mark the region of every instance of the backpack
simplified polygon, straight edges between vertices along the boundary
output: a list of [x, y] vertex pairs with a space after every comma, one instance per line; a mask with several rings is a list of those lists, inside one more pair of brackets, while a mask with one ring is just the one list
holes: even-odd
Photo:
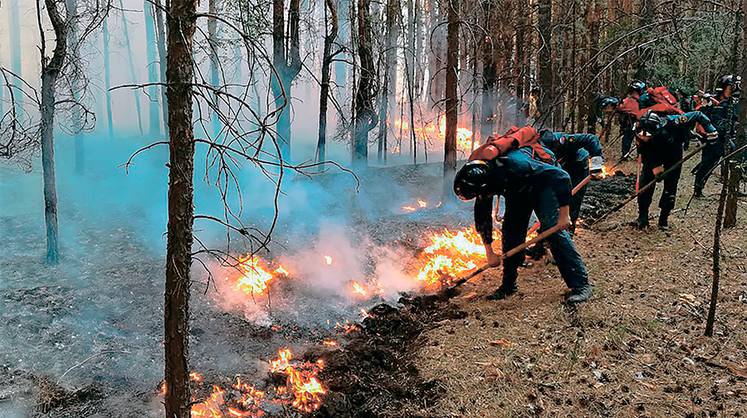
[[552, 156], [543, 148], [539, 140], [540, 136], [537, 130], [531, 126], [527, 126], [520, 128], [513, 126], [504, 135], [498, 136], [492, 135], [488, 137], [486, 143], [475, 149], [470, 156], [468, 160], [483, 160], [488, 161], [505, 155], [512, 150], [524, 147], [531, 147], [533, 152], [533, 157], [541, 159], [541, 161], [551, 163], [553, 160]]

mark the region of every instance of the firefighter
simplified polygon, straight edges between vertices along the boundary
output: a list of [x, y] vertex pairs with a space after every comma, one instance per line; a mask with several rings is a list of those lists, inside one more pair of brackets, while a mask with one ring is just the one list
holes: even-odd
[[626, 97], [617, 105], [615, 110], [620, 114], [620, 127], [622, 135], [621, 159], [626, 161], [628, 153], [630, 153], [633, 142], [635, 136], [633, 130], [635, 123], [640, 116], [640, 106], [639, 99], [646, 89], [646, 83], [635, 79], [628, 87], [628, 91]]
[[[488, 265], [495, 267], [501, 265], [501, 257], [495, 253], [492, 247], [493, 237], [493, 227], [492, 210], [494, 197], [502, 195], [505, 199], [505, 213], [502, 226], [502, 249], [503, 253], [525, 242], [530, 216], [534, 210], [541, 223], [540, 232], [557, 225], [563, 229], [547, 238], [551, 250], [561, 275], [570, 290], [566, 303], [578, 303], [586, 301], [592, 293], [584, 263], [574, 245], [570, 235], [566, 230], [570, 225], [571, 184], [569, 175], [554, 164], [554, 156], [538, 143], [539, 135], [533, 127], [527, 126], [514, 132], [515, 138], [507, 137], [514, 145], [510, 147], [503, 147], [499, 141], [489, 142], [474, 151], [468, 163], [459, 170], [454, 180], [454, 191], [461, 200], [467, 201], [475, 199], [474, 214], [476, 228], [485, 246]], [[502, 285], [488, 298], [492, 300], [503, 299], [515, 293], [517, 288], [518, 267], [524, 262], [523, 252], [504, 260]]]
[[701, 160], [696, 168], [694, 186], [694, 196], [698, 198], [703, 197], [703, 189], [707, 181], [709, 174], [727, 150], [730, 151], [734, 149], [734, 139], [738, 117], [738, 98], [741, 86], [741, 77], [729, 74], [719, 77], [717, 95], [710, 105], [705, 106], [701, 109], [709, 118], [719, 133], [718, 139], [707, 145], [702, 152]]
[[[582, 133], [571, 134], [542, 130], [540, 137], [541, 144], [553, 152], [561, 168], [569, 174], [573, 189], [591, 174], [595, 178], [601, 178], [604, 164], [604, 158], [598, 135]], [[571, 232], [575, 231], [576, 225], [586, 188], [585, 185], [571, 197], [570, 214], [572, 223]]]
[[[684, 143], [690, 140], [690, 131], [698, 124], [702, 126], [706, 134], [704, 139], [708, 141], [714, 141], [719, 134], [707, 116], [703, 113], [698, 111], [690, 112], [680, 115], [661, 116], [652, 111], [648, 111], [640, 118], [636, 131], [636, 136], [638, 140], [638, 151], [641, 158], [641, 170], [638, 185], [643, 186], [654, 180], [659, 180], [662, 173], [679, 162], [683, 156]], [[658, 223], [661, 230], [669, 229], [668, 217], [675, 203], [678, 182], [681, 172], [680, 165], [663, 178], [663, 190], [659, 205], [661, 210]], [[638, 195], [639, 216], [636, 225], [640, 229], [646, 228], [649, 224], [649, 207], [652, 201], [655, 186]]]

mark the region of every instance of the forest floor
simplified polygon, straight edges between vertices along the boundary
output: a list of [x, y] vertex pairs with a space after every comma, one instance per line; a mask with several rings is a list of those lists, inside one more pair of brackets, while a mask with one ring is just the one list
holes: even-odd
[[[722, 281], [714, 338], [703, 337], [711, 280], [711, 251], [718, 185], [710, 181], [705, 199], [693, 201], [689, 210], [674, 212], [671, 231], [638, 231], [625, 224], [635, 218], [635, 203], [593, 228], [579, 228], [575, 239], [596, 289], [592, 301], [574, 308], [562, 305], [565, 289], [555, 267], [545, 259], [532, 262], [520, 272], [519, 293], [506, 301], [491, 302], [483, 298], [499, 284], [500, 271], [490, 271], [466, 285], [456, 297], [408, 295], [397, 304], [374, 306], [360, 331], [351, 335], [341, 349], [329, 350], [313, 344], [330, 333], [327, 328], [285, 327], [279, 332], [216, 309], [199, 286], [194, 288], [190, 346], [191, 367], [203, 373], [208, 381], [225, 384], [236, 373], [256, 376], [281, 346], [301, 346], [310, 359], [320, 356], [329, 364], [321, 377], [331, 391], [319, 416], [670, 416], [739, 416], [747, 399], [747, 264], [743, 238], [747, 229], [746, 203], [740, 202], [738, 227], [723, 232]], [[40, 262], [44, 250], [43, 227], [24, 214], [0, 215], [4, 246], [0, 264], [0, 416], [109, 417], [162, 416], [157, 390], [162, 374], [162, 307], [163, 258], [139, 244], [126, 225], [89, 224], [73, 232], [75, 247], [68, 246], [64, 267], [44, 267]], [[416, 248], [424, 231], [471, 224], [470, 209], [453, 212], [426, 211], [417, 214], [384, 216], [363, 226], [375, 240], [391, 240]], [[409, 182], [415, 197], [440, 194], [437, 163], [427, 168], [393, 168], [382, 183], [363, 183], [363, 193], [386, 188], [386, 181]], [[688, 163], [681, 182], [678, 208], [685, 207], [692, 183]], [[633, 173], [634, 163], [621, 168]], [[287, 415], [287, 409], [270, 415]]]

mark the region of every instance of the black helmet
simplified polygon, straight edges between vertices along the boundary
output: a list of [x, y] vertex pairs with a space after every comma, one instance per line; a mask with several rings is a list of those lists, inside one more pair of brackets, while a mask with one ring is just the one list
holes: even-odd
[[645, 82], [638, 80], [634, 80], [629, 84], [628, 91], [635, 91], [641, 94], [645, 91], [646, 87], [646, 86]]
[[649, 110], [640, 118], [639, 123], [639, 129], [644, 135], [649, 136], [656, 132], [666, 124], [666, 120], [654, 112]]
[[621, 102], [619, 98], [613, 96], [609, 96], [607, 97], [601, 97], [598, 101], [598, 107], [602, 109], [608, 106], [610, 106], [617, 107]]
[[728, 86], [732, 86], [733, 90], [740, 90], [741, 86], [741, 76], [732, 74], [728, 74], [720, 77], [717, 84], [718, 89], [722, 90]]
[[[502, 172], [503, 164], [496, 159], [490, 162], [482, 160], [475, 160], [467, 162], [457, 173], [454, 180], [454, 192], [461, 200], [466, 201], [476, 198], [479, 195], [484, 194], [490, 191], [491, 177], [495, 176], [496, 178], [491, 180], [499, 180], [503, 177]], [[495, 171], [500, 169], [501, 173]]]

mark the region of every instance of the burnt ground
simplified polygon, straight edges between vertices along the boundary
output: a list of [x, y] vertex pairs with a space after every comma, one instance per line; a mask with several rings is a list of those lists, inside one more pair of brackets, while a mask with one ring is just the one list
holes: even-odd
[[[717, 185], [710, 183], [708, 199], [694, 201], [689, 211], [675, 211], [673, 231], [635, 231], [624, 224], [634, 218], [634, 204], [591, 229], [580, 228], [575, 238], [595, 285], [594, 300], [573, 310], [561, 304], [564, 288], [554, 266], [538, 261], [520, 273], [520, 293], [507, 301], [489, 302], [483, 298], [498, 285], [499, 272], [489, 272], [465, 286], [457, 297], [411, 296], [372, 308], [360, 331], [346, 336], [342, 348], [330, 350], [314, 344], [331, 331], [285, 324], [279, 331], [245, 321], [239, 314], [221, 312], [194, 286], [190, 362], [212, 383], [226, 384], [237, 372], [253, 377], [264, 372], [262, 361], [272, 357], [279, 347], [291, 345], [311, 359], [321, 356], [328, 364], [321, 377], [331, 390], [318, 416], [633, 416], [737, 416], [743, 412], [747, 366], [745, 304], [747, 300], [747, 276], [742, 238], [747, 220], [742, 202], [739, 227], [724, 233], [723, 279], [715, 337], [702, 337], [710, 284], [710, 251]], [[0, 219], [8, 244], [0, 259], [3, 280], [0, 289], [0, 342], [0, 406], [5, 416], [81, 417], [86, 416], [161, 416], [160, 401], [155, 393], [161, 374], [162, 259], [132, 237], [126, 225], [116, 230], [92, 225], [75, 233], [75, 244], [85, 249], [68, 256], [66, 268], [40, 267], [43, 244], [41, 227], [19, 215]], [[366, 226], [375, 241], [393, 238], [411, 248], [419, 248], [423, 229], [470, 225], [469, 208], [454, 212], [428, 210], [409, 215], [385, 213]], [[634, 184], [625, 176], [590, 186], [583, 216], [596, 216], [621, 196], [606, 185], [623, 190]], [[410, 182], [420, 198], [439, 195], [438, 168], [403, 168], [390, 173], [391, 181]], [[691, 178], [685, 174], [680, 190], [685, 197], [690, 190]], [[631, 163], [622, 170], [635, 171]]]

